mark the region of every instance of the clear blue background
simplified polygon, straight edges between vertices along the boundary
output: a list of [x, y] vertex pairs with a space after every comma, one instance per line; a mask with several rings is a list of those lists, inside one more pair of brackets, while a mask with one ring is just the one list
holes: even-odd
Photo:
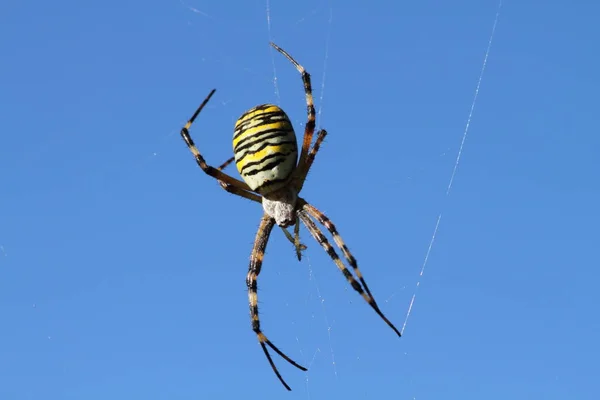
[[[597, 375], [599, 354], [598, 235], [600, 192], [598, 4], [590, 2], [507, 1], [503, 6], [467, 141], [450, 197], [445, 195], [498, 6], [497, 1], [271, 1], [269, 34], [265, 1], [122, 1], [3, 2], [0, 11], [0, 399], [283, 399], [600, 399]], [[355, 255], [383, 311], [401, 327], [418, 280], [422, 282], [402, 339], [398, 338], [348, 286], [333, 264], [303, 229], [307, 258], [300, 264], [279, 230], [274, 231], [258, 286], [264, 330], [277, 345], [311, 369], [299, 372], [275, 355], [275, 361], [294, 391], [287, 394], [271, 371], [250, 328], [244, 278], [262, 207], [228, 194], [199, 170], [177, 132], [212, 87], [219, 90], [191, 131], [210, 163], [218, 164], [230, 156], [233, 124], [244, 109], [271, 101], [284, 107], [301, 133], [306, 114], [300, 77], [287, 61], [268, 47], [270, 38], [292, 53], [313, 75], [320, 124], [330, 132], [302, 194], [333, 219]], [[418, 276], [439, 212], [444, 216], [422, 280]]]

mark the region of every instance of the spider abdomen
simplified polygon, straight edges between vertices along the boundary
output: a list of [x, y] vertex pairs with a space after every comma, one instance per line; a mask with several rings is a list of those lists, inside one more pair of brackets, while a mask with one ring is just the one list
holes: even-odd
[[296, 137], [291, 123], [287, 115], [280, 107], [270, 104], [265, 104], [253, 108], [244, 113], [236, 122], [233, 140], [233, 147], [236, 166], [242, 178], [252, 189], [263, 195], [267, 194], [283, 187], [288, 183], [291, 176], [296, 167], [298, 151]]

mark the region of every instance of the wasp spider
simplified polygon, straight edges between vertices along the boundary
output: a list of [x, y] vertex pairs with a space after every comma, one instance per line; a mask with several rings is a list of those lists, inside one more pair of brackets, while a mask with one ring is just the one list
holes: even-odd
[[[280, 107], [270, 104], [259, 105], [245, 112], [236, 122], [233, 138], [234, 157], [217, 168], [208, 165], [191, 138], [188, 130], [214, 93], [214, 88], [181, 130], [181, 135], [199, 166], [205, 173], [216, 179], [226, 191], [262, 204], [264, 211], [252, 250], [246, 281], [248, 292], [252, 327], [272, 369], [286, 389], [291, 390], [280, 374], [272, 359], [267, 346], [291, 364], [304, 371], [308, 370], [295, 362], [271, 342], [261, 330], [258, 310], [257, 283], [270, 233], [275, 225], [283, 228], [287, 238], [294, 243], [298, 259], [305, 246], [299, 242], [299, 222], [302, 221], [310, 233], [328, 254], [349, 283], [399, 337], [401, 332], [384, 316], [371, 293], [357, 265], [356, 261], [340, 236], [333, 222], [320, 211], [298, 195], [302, 189], [306, 176], [327, 133], [324, 129], [318, 131], [316, 141], [311, 147], [315, 126], [315, 111], [309, 73], [283, 49], [272, 43], [274, 48], [288, 59], [302, 75], [308, 114], [299, 160], [297, 141], [290, 119]], [[314, 221], [318, 221], [329, 231], [348, 264], [352, 267], [354, 274], [344, 265], [337, 253]], [[233, 160], [244, 182], [221, 171]], [[294, 238], [285, 228], [294, 225]]]

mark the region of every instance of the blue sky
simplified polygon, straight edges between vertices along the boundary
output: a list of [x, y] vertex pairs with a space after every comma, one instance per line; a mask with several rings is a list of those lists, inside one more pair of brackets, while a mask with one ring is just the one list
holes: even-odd
[[[589, 2], [504, 2], [464, 150], [450, 196], [446, 192], [498, 6], [496, 1], [343, 2], [335, 1], [270, 2], [270, 31], [264, 1], [125, 1], [4, 2], [0, 7], [1, 91], [0, 134], [0, 398], [9, 400], [258, 398], [265, 399], [393, 398], [398, 399], [598, 399], [600, 392], [596, 374], [598, 359], [598, 233], [600, 197], [597, 79], [600, 5]], [[310, 368], [306, 374], [274, 358], [293, 391], [287, 394], [271, 371], [250, 328], [244, 278], [262, 207], [227, 194], [198, 169], [177, 132], [211, 88], [219, 89], [190, 132], [210, 163], [218, 164], [230, 156], [233, 124], [242, 111], [270, 101], [283, 106], [300, 132], [306, 117], [301, 82], [294, 68], [267, 45], [273, 39], [312, 72], [320, 124], [330, 132], [302, 194], [331, 217], [357, 259], [373, 293], [389, 318], [401, 327], [418, 281], [421, 285], [403, 336], [400, 340], [349, 287], [323, 251], [303, 229], [303, 240], [309, 247], [301, 264], [279, 230], [274, 230], [258, 285], [264, 332], [289, 355]], [[422, 279], [418, 276], [439, 214], [442, 220]]]

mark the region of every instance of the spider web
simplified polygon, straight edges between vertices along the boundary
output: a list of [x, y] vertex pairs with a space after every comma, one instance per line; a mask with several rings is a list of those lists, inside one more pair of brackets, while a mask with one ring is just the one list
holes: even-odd
[[[489, 38], [482, 65], [477, 82], [465, 127], [462, 136], [461, 142], [459, 147], [454, 165], [445, 193], [444, 199], [447, 200], [450, 194], [452, 187], [463, 152], [464, 145], [468, 134], [474, 110], [478, 97], [483, 77], [486, 69], [487, 63], [499, 18], [502, 5], [502, 0], [500, 0], [497, 9], [491, 32]], [[438, 231], [442, 217], [444, 211], [440, 211], [437, 217], [433, 232], [418, 276], [416, 285], [408, 307], [403, 325], [400, 333], [404, 333], [406, 327], [413, 308], [417, 293], [420, 287], [421, 283]]]

